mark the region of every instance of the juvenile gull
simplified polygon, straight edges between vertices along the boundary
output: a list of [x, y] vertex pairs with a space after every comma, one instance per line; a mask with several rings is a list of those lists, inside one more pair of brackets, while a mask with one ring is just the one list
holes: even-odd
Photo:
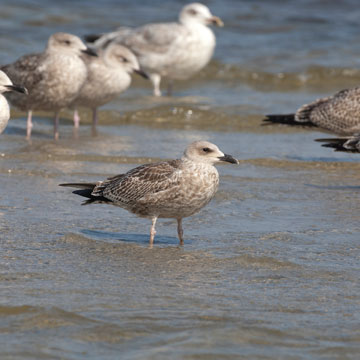
[[212, 15], [209, 9], [205, 5], [198, 3], [192, 3], [183, 7], [180, 13], [178, 22], [148, 24], [138, 28], [132, 29], [124, 27], [114, 32], [98, 36], [94, 35], [90, 35], [84, 39], [88, 41], [95, 41], [93, 45], [97, 48], [106, 46], [110, 42], [119, 42], [131, 49], [138, 58], [141, 68], [148, 74], [153, 85], [153, 92], [155, 96], [161, 96], [160, 83], [162, 77], [167, 77], [170, 81], [169, 94], [171, 91], [171, 84], [172, 80], [182, 80], [190, 77], [207, 65], [213, 54], [216, 42], [214, 34], [208, 25], [213, 24], [220, 26], [224, 26], [220, 18]]
[[176, 218], [178, 223], [178, 235], [181, 246], [183, 242], [182, 219], [193, 215], [210, 202], [218, 189], [219, 175], [214, 165], [221, 161], [237, 164], [238, 162], [235, 158], [220, 151], [216, 145], [206, 141], [196, 141], [187, 147], [181, 159], [143, 165], [135, 168], [124, 174], [118, 175], [96, 183], [79, 183], [59, 184], [65, 186], [80, 188], [72, 193], [88, 198], [83, 204], [100, 203], [106, 203], [119, 206], [139, 216], [150, 218], [152, 222], [150, 233], [150, 245], [153, 244], [155, 233], [155, 225], [158, 218]]
[[321, 142], [323, 142], [322, 146], [325, 147], [334, 148], [336, 152], [337, 151], [360, 153], [360, 134], [357, 134], [357, 135], [339, 138], [317, 139], [316, 140], [316, 141]]
[[20, 93], [27, 94], [27, 89], [21, 86], [13, 85], [12, 81], [9, 78], [4, 72], [0, 70], [0, 134], [3, 132], [7, 125], [8, 121], [10, 117], [10, 112], [9, 105], [6, 99], [2, 94], [6, 92], [15, 91]]
[[25, 55], [20, 58], [14, 63], [6, 65], [1, 68], [14, 82], [23, 84], [28, 89], [29, 93], [27, 97], [11, 95], [9, 99], [12, 104], [24, 111], [28, 111], [27, 126], [27, 138], [31, 138], [32, 120], [32, 110], [55, 111], [54, 130], [54, 136], [57, 140], [59, 135], [58, 130], [59, 114], [62, 109], [68, 107], [77, 95], [87, 76], [87, 69], [85, 64], [81, 57], [83, 53], [94, 55], [94, 51], [87, 48], [77, 36], [65, 33], [56, 33], [50, 36], [46, 49], [43, 53]]
[[[128, 88], [131, 82], [131, 74], [134, 72], [146, 77], [146, 74], [141, 71], [137, 60], [134, 54], [127, 48], [119, 44], [113, 43], [104, 49], [100, 49], [97, 57], [88, 57], [85, 61], [88, 71], [86, 80], [72, 104], [71, 107], [75, 107], [82, 106], [91, 108], [93, 113], [93, 119], [92, 126], [94, 135], [96, 132], [97, 118], [97, 108], [112, 100]], [[75, 108], [74, 117], [74, 122], [75, 128], [78, 128], [80, 119], [77, 111]]]
[[316, 127], [339, 134], [346, 135], [351, 135], [360, 131], [360, 87], [342, 90], [332, 96], [318, 99], [311, 103], [303, 105], [297, 110], [295, 114], [279, 115], [268, 115], [263, 121], [267, 123], [277, 123], [291, 125], [297, 125], [309, 127]]

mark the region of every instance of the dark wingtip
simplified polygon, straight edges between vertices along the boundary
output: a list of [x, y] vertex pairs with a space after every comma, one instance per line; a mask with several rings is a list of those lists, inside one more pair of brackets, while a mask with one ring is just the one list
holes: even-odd
[[101, 37], [101, 35], [99, 34], [88, 34], [83, 37], [86, 42], [89, 43], [93, 43]]
[[327, 148], [331, 148], [335, 150], [333, 151], [342, 152], [349, 152], [356, 153], [360, 152], [357, 149], [353, 148], [349, 148], [345, 147], [342, 143], [325, 143], [320, 146]]
[[324, 143], [320, 146], [328, 148], [332, 148], [336, 151], [346, 152], [359, 153], [360, 151], [358, 143], [358, 139], [356, 137], [354, 140], [350, 138], [330, 138], [326, 139], [322, 138], [323, 139], [315, 139], [315, 141]]
[[322, 143], [321, 146], [327, 148], [331, 148], [335, 150], [333, 151], [351, 151], [344, 147], [344, 143], [348, 140], [347, 139], [335, 138], [322, 138], [318, 139], [315, 139], [316, 142], [318, 142]]
[[264, 122], [269, 123], [270, 123], [291, 124], [295, 122], [295, 114], [267, 114], [269, 115], [265, 115], [265, 117], [263, 120]]
[[65, 183], [60, 183], [62, 184], [58, 184], [58, 186], [65, 187], [75, 187], [73, 185], [75, 184]]
[[18, 85], [5, 85], [6, 88], [10, 91], [14, 91], [28, 95], [28, 91], [25, 87]]
[[66, 187], [70, 187], [82, 189], [92, 189], [97, 185], [94, 183], [60, 183], [62, 184], [58, 184], [58, 186]]
[[[319, 138], [314, 140], [317, 142], [339, 142], [340, 139], [338, 138]], [[346, 141], [345, 138], [344, 141]]]
[[318, 126], [309, 121], [296, 121], [295, 118], [295, 114], [270, 114], [268, 115], [264, 115], [266, 116], [263, 120], [263, 125], [278, 124], [303, 127], [316, 127]]
[[337, 149], [341, 149], [343, 147], [339, 144], [333, 143], [329, 142], [331, 143], [325, 143], [321, 145], [322, 147], [331, 148]]

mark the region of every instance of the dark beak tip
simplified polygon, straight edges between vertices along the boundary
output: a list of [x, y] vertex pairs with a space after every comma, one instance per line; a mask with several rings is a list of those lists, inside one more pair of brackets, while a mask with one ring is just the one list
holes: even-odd
[[88, 47], [89, 48], [84, 49], [86, 50], [80, 50], [84, 53], [88, 55], [98, 57], [98, 56], [97, 52], [93, 49]]
[[230, 155], [226, 154], [224, 156], [219, 158], [221, 161], [228, 162], [234, 164], [239, 164], [239, 161], [237, 159]]
[[138, 69], [134, 70], [135, 73], [141, 76], [146, 79], [149, 79], [149, 77], [147, 73], [146, 73], [142, 70], [136, 70]]

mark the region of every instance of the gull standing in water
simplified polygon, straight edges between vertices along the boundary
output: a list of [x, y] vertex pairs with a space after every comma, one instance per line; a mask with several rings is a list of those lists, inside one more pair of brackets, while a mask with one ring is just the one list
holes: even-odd
[[219, 17], [213, 16], [207, 6], [199, 3], [192, 3], [183, 7], [180, 13], [178, 22], [148, 24], [138, 28], [133, 29], [125, 27], [121, 28], [114, 32], [100, 35], [90, 35], [84, 38], [87, 42], [94, 42], [95, 48], [100, 48], [106, 46], [111, 42], [116, 42], [121, 43], [131, 49], [138, 59], [141, 67], [148, 75], [153, 85], [153, 92], [155, 96], [161, 96], [160, 85], [161, 78], [166, 76], [170, 81], [168, 91], [170, 96], [172, 80], [183, 80], [192, 76], [206, 66], [212, 57], [216, 43], [215, 34], [207, 27], [212, 24], [223, 27], [223, 23]]
[[1, 68], [14, 82], [23, 84], [29, 90], [29, 95], [25, 97], [12, 94], [8, 97], [11, 103], [22, 110], [28, 112], [27, 125], [27, 138], [30, 139], [32, 126], [32, 110], [55, 111], [54, 130], [54, 138], [57, 140], [59, 136], [58, 124], [61, 109], [68, 107], [77, 95], [80, 89], [86, 80], [87, 70], [85, 63], [81, 58], [81, 54], [97, 55], [94, 51], [86, 47], [79, 37], [74, 35], [65, 33], [56, 33], [50, 36], [46, 49], [43, 53], [24, 55], [15, 62], [1, 67]]
[[96, 127], [98, 119], [98, 115], [97, 108], [111, 101], [129, 87], [131, 82], [131, 74], [135, 72], [147, 78], [147, 76], [140, 68], [139, 64], [134, 54], [127, 48], [119, 44], [113, 43], [108, 46], [104, 49], [99, 49], [98, 53], [99, 57], [88, 57], [84, 60], [87, 66], [88, 71], [87, 78], [84, 84], [81, 88], [77, 96], [70, 107], [75, 107], [74, 118], [74, 125], [76, 130], [79, 126], [80, 119], [76, 107], [83, 106], [92, 109], [93, 116], [92, 131], [94, 136], [96, 133]]
[[150, 245], [152, 246], [156, 232], [155, 225], [158, 218], [176, 218], [178, 223], [178, 235], [181, 246], [183, 243], [182, 219], [198, 212], [213, 198], [218, 188], [219, 176], [214, 164], [222, 161], [237, 164], [237, 160], [230, 155], [225, 154], [215, 145], [206, 141], [196, 141], [187, 147], [181, 159], [142, 165], [131, 170], [124, 174], [118, 175], [96, 183], [75, 183], [59, 184], [64, 186], [80, 188], [72, 193], [88, 198], [83, 204], [104, 203], [119, 206], [139, 216], [151, 219], [152, 223], [150, 234]]
[[27, 89], [21, 86], [13, 85], [12, 81], [9, 78], [4, 72], [0, 70], [0, 134], [3, 132], [7, 125], [10, 117], [10, 112], [9, 105], [6, 99], [2, 94], [6, 92], [10, 92], [13, 91], [25, 94], [27, 94]]
[[294, 126], [316, 127], [325, 130], [344, 135], [351, 135], [360, 131], [360, 87], [343, 90], [331, 96], [318, 99], [311, 103], [301, 106], [294, 114], [276, 115], [268, 115], [264, 120], [265, 124], [274, 123], [284, 124]]

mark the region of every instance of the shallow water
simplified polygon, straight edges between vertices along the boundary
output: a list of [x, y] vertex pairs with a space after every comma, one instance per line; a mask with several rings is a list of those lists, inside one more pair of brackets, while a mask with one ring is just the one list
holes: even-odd
[[[175, 85], [175, 98], [154, 99], [150, 94], [150, 86], [138, 78], [124, 95], [101, 110], [98, 137], [90, 137], [90, 112], [81, 110], [82, 122], [78, 139], [73, 138], [70, 110], [63, 113], [60, 142], [53, 142], [51, 114], [36, 113], [32, 144], [25, 141], [25, 114], [15, 111], [7, 129], [0, 139], [0, 295], [0, 359], [358, 359], [360, 351], [359, 218], [360, 172], [359, 155], [335, 153], [312, 140], [330, 135], [302, 129], [260, 125], [263, 113], [292, 111], [305, 102], [360, 82], [358, 13], [357, 1], [255, 1], [215, 0], [207, 2], [213, 13], [223, 18], [226, 27], [216, 30], [218, 45], [214, 61], [195, 78]], [[121, 209], [104, 205], [80, 206], [82, 200], [57, 184], [64, 182], [97, 181], [146, 162], [178, 157], [188, 143], [199, 138], [210, 140], [226, 152], [239, 158], [240, 165], [220, 165], [221, 185], [215, 199], [197, 215], [184, 220], [185, 246], [179, 248], [174, 220], [159, 220], [154, 249], [148, 249], [149, 221], [134, 216]], [[80, 34], [109, 30], [117, 26], [172, 19], [183, 3], [172, 1], [147, 3], [108, 0], [100, 2], [27, 0], [6, 1], [2, 3], [0, 27], [0, 64], [12, 61], [24, 53], [41, 50], [49, 34], [61, 30]]]

